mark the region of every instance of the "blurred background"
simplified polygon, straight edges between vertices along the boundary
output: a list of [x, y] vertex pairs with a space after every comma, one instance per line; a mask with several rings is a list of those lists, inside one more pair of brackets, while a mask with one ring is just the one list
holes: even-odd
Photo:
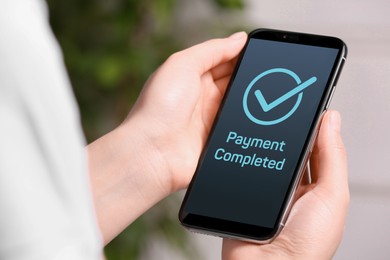
[[[365, 1], [361, 0], [327, 1], [298, 0], [294, 1], [248, 0], [76, 0], [59, 1], [48, 0], [52, 27], [63, 50], [66, 64], [80, 108], [84, 130], [89, 142], [110, 131], [124, 119], [148, 77], [171, 53], [210, 38], [224, 37], [235, 31], [265, 27], [337, 36], [343, 39], [349, 47], [348, 58], [335, 95], [331, 107], [340, 111], [343, 118], [343, 133], [349, 156], [351, 203], [344, 238], [334, 259], [390, 259], [390, 247], [386, 246], [390, 238], [390, 176], [388, 166], [390, 151], [390, 53], [390, 2], [383, 0]], [[220, 259], [221, 239], [188, 233], [179, 225], [177, 214], [182, 197], [181, 193], [167, 198], [136, 221], [104, 249], [108, 260], [137, 259]]]

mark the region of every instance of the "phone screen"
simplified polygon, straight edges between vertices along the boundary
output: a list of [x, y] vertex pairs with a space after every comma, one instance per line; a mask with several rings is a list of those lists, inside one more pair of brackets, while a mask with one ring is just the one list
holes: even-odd
[[316, 123], [324, 108], [331, 89], [330, 82], [335, 70], [341, 51], [339, 47], [317, 46], [312, 44], [283, 41], [253, 36], [249, 39], [238, 66], [234, 74], [206, 146], [203, 152], [194, 178], [187, 193], [180, 215], [183, 224], [213, 230], [223, 230], [227, 233], [238, 234], [250, 237], [268, 236], [275, 231], [290, 193], [293, 181], [300, 167]]

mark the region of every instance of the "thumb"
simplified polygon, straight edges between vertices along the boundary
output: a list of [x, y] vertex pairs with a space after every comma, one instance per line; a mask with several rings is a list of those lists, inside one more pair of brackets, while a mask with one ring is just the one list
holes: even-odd
[[220, 39], [214, 39], [201, 43], [177, 53], [180, 56], [184, 59], [178, 59], [186, 62], [190, 66], [197, 69], [200, 75], [201, 75], [218, 65], [228, 61], [236, 57], [242, 49], [244, 45], [248, 35], [244, 32], [238, 32], [226, 38]]
[[349, 199], [347, 159], [346, 150], [341, 137], [341, 119], [340, 114], [336, 111], [328, 111], [324, 116], [318, 138], [316, 156], [318, 156], [318, 176], [317, 185], [323, 187], [332, 194], [341, 196], [341, 198]]

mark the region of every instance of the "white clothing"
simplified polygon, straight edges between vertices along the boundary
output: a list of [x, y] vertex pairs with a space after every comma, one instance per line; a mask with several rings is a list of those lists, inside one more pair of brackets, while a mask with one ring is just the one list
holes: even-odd
[[60, 49], [51, 31], [48, 21], [47, 6], [44, 0], [0, 0], [0, 185], [0, 259], [12, 260], [17, 259], [73, 259], [101, 259], [102, 244], [93, 207], [87, 171], [85, 143], [80, 124], [78, 111], [64, 65]]

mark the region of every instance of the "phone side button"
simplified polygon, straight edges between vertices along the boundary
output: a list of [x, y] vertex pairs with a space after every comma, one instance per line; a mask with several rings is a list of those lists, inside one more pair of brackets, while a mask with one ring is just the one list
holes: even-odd
[[341, 61], [340, 65], [337, 71], [338, 71], [338, 73], [334, 82], [334, 86], [336, 86], [338, 82], [341, 72], [345, 62], [345, 57], [343, 57]]
[[335, 87], [334, 85], [331, 91], [331, 93], [329, 97], [326, 105], [326, 109], [328, 109], [331, 101], [333, 97], [335, 91]]

